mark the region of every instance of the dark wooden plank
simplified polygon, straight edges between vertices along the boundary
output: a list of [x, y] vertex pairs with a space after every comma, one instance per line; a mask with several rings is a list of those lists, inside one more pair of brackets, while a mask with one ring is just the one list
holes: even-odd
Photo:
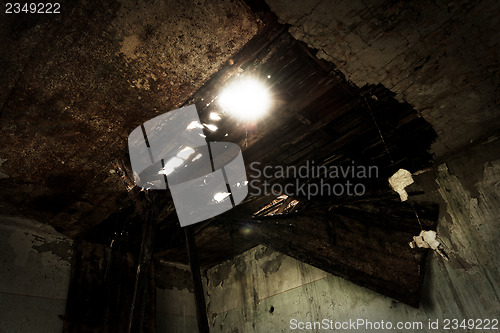
[[[419, 224], [411, 207], [400, 202], [390, 201], [366, 203], [358, 207], [351, 205], [348, 211], [339, 207], [333, 210], [333, 214], [328, 216], [309, 213], [305, 215], [292, 217], [288, 219], [240, 220], [235, 225], [250, 230], [242, 235], [247, 238], [259, 242], [280, 252], [363, 286], [413, 306], [418, 306], [425, 267], [426, 251], [411, 249], [407, 243], [421, 230]], [[428, 228], [435, 228], [438, 210], [437, 205], [420, 203], [417, 207], [421, 221]], [[334, 231], [332, 240], [332, 232], [328, 229], [333, 226]]]
[[184, 228], [186, 238], [186, 242], [189, 260], [192, 276], [194, 289], [196, 310], [198, 329], [199, 333], [209, 333], [209, 329], [203, 285], [201, 277], [200, 267], [194, 234], [193, 227], [189, 226]]

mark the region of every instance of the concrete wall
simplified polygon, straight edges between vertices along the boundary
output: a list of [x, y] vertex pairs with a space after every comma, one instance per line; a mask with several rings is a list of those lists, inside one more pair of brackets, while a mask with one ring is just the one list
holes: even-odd
[[195, 301], [190, 269], [188, 266], [169, 263], [160, 263], [157, 267], [157, 294], [156, 333], [169, 333], [198, 332], [196, 314]]
[[343, 0], [339, 1], [319, 0], [265, 0], [281, 21], [291, 25], [289, 30], [292, 35], [317, 50], [317, 57], [333, 62], [346, 78], [359, 87], [369, 84], [382, 84], [395, 93], [399, 100], [409, 102], [434, 128], [440, 137], [433, 146], [433, 152], [438, 156], [465, 146], [472, 140], [477, 140], [497, 129], [500, 123], [499, 102], [500, 94], [497, 88], [500, 83], [498, 72], [499, 46], [500, 2], [494, 0], [470, 1], [435, 1]]
[[[448, 263], [435, 253], [431, 255], [428, 262], [423, 291], [423, 299], [419, 309], [395, 302], [388, 298], [261, 246], [254, 248], [231, 260], [207, 270], [207, 300], [210, 323], [213, 332], [291, 332], [290, 320], [294, 318], [300, 321], [320, 321], [325, 318], [337, 321], [355, 320], [359, 318], [372, 321], [411, 322], [423, 322], [423, 329], [413, 329], [408, 332], [432, 332], [443, 331], [443, 318], [454, 319], [500, 318], [500, 271], [497, 265], [500, 260], [500, 199], [500, 154], [497, 137], [473, 146], [433, 169], [414, 177], [416, 182], [409, 190], [425, 190], [426, 194], [412, 200], [432, 200], [441, 204], [438, 234], [450, 259]], [[433, 321], [440, 319], [440, 330], [431, 330], [427, 327], [429, 319]], [[376, 332], [360, 328], [356, 330], [342, 330], [342, 332]], [[321, 330], [294, 330], [309, 332], [320, 332]], [[467, 332], [463, 328], [452, 332]]]
[[57, 315], [64, 315], [70, 272], [71, 240], [56, 232], [52, 227], [25, 219], [0, 216], [0, 332], [28, 332], [33, 333], [62, 332], [63, 322]]

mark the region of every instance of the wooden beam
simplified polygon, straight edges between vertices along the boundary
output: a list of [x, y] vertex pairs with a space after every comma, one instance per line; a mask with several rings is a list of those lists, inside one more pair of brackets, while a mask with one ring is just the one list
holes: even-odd
[[156, 211], [152, 208], [146, 215], [146, 217], [143, 221], [142, 240], [141, 238], [140, 250], [136, 272], [136, 276], [132, 304], [129, 317], [129, 327], [128, 332], [154, 332], [156, 320], [156, 292], [154, 270], [154, 266], [152, 260], [154, 245], [154, 228], [157, 215]]
[[114, 240], [109, 244], [105, 245], [82, 239], [75, 240], [74, 247], [71, 278], [66, 305], [66, 312], [64, 318], [64, 332], [139, 332], [144, 333], [155, 332], [155, 294], [154, 273], [151, 256], [153, 239], [152, 220], [148, 223], [140, 219], [126, 221], [126, 226], [135, 225], [128, 230], [142, 234], [142, 239], [131, 239], [127, 236], [120, 233], [112, 236]]
[[194, 288], [196, 309], [198, 328], [199, 333], [209, 333], [208, 316], [207, 318], [206, 305], [204, 295], [204, 291], [201, 276], [199, 260], [194, 236], [193, 226], [186, 226], [184, 230], [186, 238], [186, 244], [188, 252], [189, 262], [192, 274]]

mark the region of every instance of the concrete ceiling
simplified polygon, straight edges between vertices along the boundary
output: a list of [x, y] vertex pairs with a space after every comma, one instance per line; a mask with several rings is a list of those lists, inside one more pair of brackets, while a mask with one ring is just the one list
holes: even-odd
[[289, 32], [296, 38], [314, 49], [317, 57], [334, 63], [347, 79], [360, 87], [369, 84], [381, 84], [396, 94], [396, 98], [413, 106], [417, 112], [433, 126], [438, 136], [430, 151], [439, 158], [464, 147], [471, 143], [483, 140], [494, 135], [500, 124], [500, 104], [499, 45], [500, 3], [496, 1], [448, 1], [444, 2], [426, 1], [413, 2], [378, 0], [372, 1], [356, 0], [352, 1], [300, 0], [266, 0], [270, 7], [282, 23], [290, 24]]
[[[104, 4], [62, 2], [62, 15], [1, 14], [2, 72], [2, 89], [0, 93], [2, 142], [0, 146], [1, 172], [0, 208], [4, 214], [30, 216], [55, 226], [69, 235], [74, 235], [94, 225], [121, 206], [125, 197], [119, 179], [112, 174], [113, 163], [126, 152], [126, 137], [130, 131], [143, 121], [181, 105], [192, 95], [262, 28], [262, 23], [248, 6], [238, 1], [148, 2], [117, 1]], [[368, 84], [380, 84], [394, 92], [397, 100], [409, 103], [439, 134], [430, 151], [439, 159], [470, 142], [489, 138], [499, 126], [498, 91], [499, 80], [496, 24], [498, 7], [492, 8], [485, 2], [451, 2], [446, 5], [403, 5], [382, 0], [366, 4], [362, 1], [338, 2], [269, 0], [268, 4], [281, 22], [290, 24], [289, 31], [295, 38], [308, 44], [317, 57], [331, 61], [336, 70], [358, 87]], [[264, 8], [258, 1], [254, 8]]]
[[[256, 197], [238, 212], [199, 226], [198, 238], [207, 266], [269, 239], [280, 241], [267, 244], [295, 257], [414, 305], [418, 303], [424, 256], [410, 253], [405, 239], [414, 233], [413, 209], [396, 207], [385, 179], [402, 166], [414, 173], [473, 141], [488, 140], [499, 128], [498, 97], [498, 61], [495, 11], [482, 3], [461, 3], [414, 5], [382, 0], [375, 2], [267, 1], [272, 13], [263, 2], [217, 1], [151, 1], [138, 3], [126, 0], [102, 3], [62, 2], [62, 15], [1, 14], [2, 76], [0, 127], [0, 212], [5, 215], [32, 217], [74, 238], [90, 231], [96, 242], [107, 242], [116, 220], [126, 220], [135, 210], [115, 164], [126, 160], [128, 134], [142, 122], [185, 104], [195, 103], [203, 121], [215, 106], [208, 106], [230, 77], [240, 74], [270, 75], [269, 84], [276, 90], [272, 116], [254, 126], [246, 126], [231, 118], [222, 119], [217, 133], [207, 133], [207, 139], [236, 142], [243, 148], [246, 164], [255, 161], [271, 164], [299, 165], [306, 160], [343, 164], [355, 161], [379, 165], [382, 177], [370, 183], [371, 196], [387, 195], [388, 201], [377, 205], [346, 206], [338, 211], [342, 253], [328, 237], [308, 241], [317, 221], [307, 221], [302, 243], [292, 243], [292, 234], [276, 232], [270, 223], [260, 226], [258, 239], [236, 238], [227, 224], [260, 208], [269, 199]], [[175, 240], [179, 230], [170, 198], [165, 196], [159, 234], [164, 244], [156, 252], [181, 263], [186, 257], [182, 241]], [[333, 202], [317, 199], [314, 203], [322, 212], [321, 221]], [[428, 227], [436, 221], [432, 206], [424, 206], [420, 213], [429, 212]], [[385, 223], [386, 215], [406, 225], [406, 230], [399, 230], [397, 223]], [[462, 22], [468, 11], [477, 11], [476, 19]], [[382, 251], [394, 245], [399, 254], [388, 256]], [[346, 255], [366, 244], [373, 245], [351, 257]], [[372, 213], [377, 216], [375, 226], [364, 225]], [[388, 277], [388, 268], [397, 263], [399, 270]]]
[[30, 216], [72, 236], [94, 225], [121, 206], [127, 197], [121, 180], [112, 174], [113, 162], [127, 151], [127, 135], [138, 125], [154, 116], [178, 107], [227, 62], [259, 29], [257, 18], [243, 3], [236, 1], [157, 1], [139, 2], [125, 1], [98, 2], [62, 2], [61, 15], [7, 14], [1, 13], [0, 25], [2, 50], [1, 59], [2, 70], [0, 98], [1, 116], [0, 131], [2, 135], [0, 146], [1, 171], [4, 178], [0, 180], [0, 211], [4, 214]]

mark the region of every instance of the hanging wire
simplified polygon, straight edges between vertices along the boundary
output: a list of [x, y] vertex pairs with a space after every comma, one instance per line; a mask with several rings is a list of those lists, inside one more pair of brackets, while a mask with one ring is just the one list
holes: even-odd
[[382, 133], [380, 128], [375, 118], [372, 110], [367, 100], [366, 96], [363, 96], [365, 102], [369, 111], [373, 121], [377, 129], [382, 142], [385, 148], [385, 150], [391, 162], [391, 164], [394, 164], [394, 162], [391, 155], [389, 150]]
[[[394, 161], [391, 155], [380, 128], [374, 116], [373, 111], [369, 104], [367, 99], [366, 96], [362, 96], [367, 106], [369, 112], [376, 127], [379, 134], [381, 140], [384, 146], [386, 152], [392, 164], [394, 164]], [[413, 203], [409, 201], [408, 201], [415, 215], [420, 227], [421, 231], [425, 231], [424, 230], [422, 223], [416, 210]], [[445, 250], [437, 248], [436, 251], [439, 255], [447, 261], [449, 260], [449, 259], [448, 255], [443, 251]], [[465, 268], [465, 267], [461, 262], [460, 264]]]
[[410, 205], [411, 206], [413, 211], [420, 226], [422, 232], [424, 230], [420, 219], [418, 214], [415, 208], [413, 203], [409, 201], [408, 201]]
[[118, 233], [117, 234], [118, 220], [118, 216], [117, 214], [114, 223], [114, 235], [111, 241], [109, 246], [110, 250], [109, 251], [108, 258], [105, 271], [104, 280], [105, 282], [108, 274], [109, 268], [109, 267], [111, 260], [112, 253], [113, 249], [113, 245], [116, 237], [117, 237]]
[[110, 249], [109, 251], [107, 263], [104, 277], [104, 281], [106, 281], [107, 276], [111, 259], [112, 252], [113, 248], [114, 240], [113, 238], [110, 244]]
[[[382, 133], [382, 132], [374, 116], [373, 111], [367, 100], [366, 96], [363, 96], [365, 102], [375, 125], [379, 134], [381, 140], [384, 146], [386, 152], [392, 164], [394, 164], [394, 162]], [[418, 214], [412, 202], [408, 201], [410, 204], [418, 222], [421, 230], [422, 232], [424, 229]]]
[[[379, 134], [381, 140], [384, 146], [386, 152], [392, 164], [394, 164], [394, 161], [388, 147], [384, 138], [381, 130], [374, 116], [373, 111], [365, 95], [363, 98], [367, 106], [369, 112], [376, 127]], [[409, 201], [408, 201], [415, 215], [420, 227], [421, 231], [424, 231], [424, 229], [421, 221], [413, 203]]]

